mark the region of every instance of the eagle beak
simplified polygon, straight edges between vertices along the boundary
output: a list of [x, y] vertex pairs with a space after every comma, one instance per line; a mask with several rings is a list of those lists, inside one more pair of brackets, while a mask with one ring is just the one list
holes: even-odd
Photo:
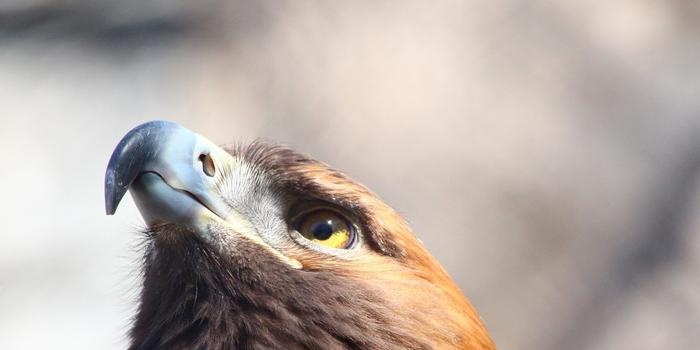
[[228, 206], [218, 192], [223, 176], [236, 166], [235, 158], [205, 138], [175, 123], [166, 121], [151, 121], [138, 126], [127, 133], [118, 144], [111, 157], [105, 175], [105, 202], [107, 215], [113, 215], [125, 193], [129, 191], [146, 223], [150, 227], [165, 223], [176, 223], [190, 226], [204, 238], [213, 243], [222, 244], [216, 237], [220, 237], [222, 230], [239, 238], [259, 245], [294, 269], [302, 268], [301, 262], [284, 255], [264, 242], [248, 219]]
[[229, 154], [205, 138], [175, 123], [166, 121], [151, 121], [138, 126], [127, 133], [118, 144], [111, 157], [105, 174], [105, 199], [106, 211], [108, 215], [114, 214], [126, 191], [130, 191], [138, 208], [144, 219], [149, 226], [168, 222], [188, 224], [197, 227], [204, 225], [214, 219], [227, 220], [229, 210], [217, 193], [217, 180], [222, 168], [234, 160]]

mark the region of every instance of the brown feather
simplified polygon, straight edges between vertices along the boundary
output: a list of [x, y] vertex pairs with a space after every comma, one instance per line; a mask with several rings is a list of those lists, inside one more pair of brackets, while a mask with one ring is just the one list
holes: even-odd
[[154, 228], [144, 264], [144, 286], [140, 310], [132, 334], [133, 344], [130, 349], [452, 349], [489, 350], [495, 347], [477, 313], [442, 267], [415, 237], [406, 223], [396, 212], [365, 187], [326, 165], [283, 147], [258, 142], [246, 147], [239, 147], [229, 151], [271, 178], [277, 192], [291, 198], [306, 198], [327, 201], [357, 215], [370, 250], [359, 259], [341, 259], [300, 247], [283, 252], [302, 263], [303, 269], [293, 270], [248, 241], [238, 242], [231, 256], [221, 254], [183, 227], [168, 225]]

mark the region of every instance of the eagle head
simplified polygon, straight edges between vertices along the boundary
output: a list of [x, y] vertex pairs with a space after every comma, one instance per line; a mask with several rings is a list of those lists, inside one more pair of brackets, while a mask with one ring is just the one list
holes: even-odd
[[367, 188], [325, 164], [284, 147], [261, 142], [224, 149], [180, 125], [165, 121], [152, 121], [134, 128], [119, 142], [109, 162], [105, 178], [106, 214], [113, 214], [125, 193], [129, 190], [146, 224], [146, 245], [143, 262], [143, 284], [139, 307], [130, 335], [131, 350], [172, 349], [496, 349], [476, 312], [435, 258], [429, 254], [402, 218]]

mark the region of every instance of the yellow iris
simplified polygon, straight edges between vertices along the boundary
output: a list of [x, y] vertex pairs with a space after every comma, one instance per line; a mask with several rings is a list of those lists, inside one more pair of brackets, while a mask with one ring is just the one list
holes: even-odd
[[346, 248], [351, 244], [352, 236], [351, 228], [345, 219], [335, 212], [328, 210], [318, 210], [306, 215], [301, 222], [298, 230], [302, 236], [318, 244], [333, 248]]

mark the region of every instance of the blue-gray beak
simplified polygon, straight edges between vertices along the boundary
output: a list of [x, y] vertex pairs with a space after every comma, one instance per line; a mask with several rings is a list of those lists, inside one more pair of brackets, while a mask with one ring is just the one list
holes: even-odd
[[166, 121], [151, 121], [138, 126], [127, 133], [118, 144], [111, 157], [105, 174], [105, 204], [107, 215], [113, 215], [125, 193], [129, 190], [147, 224], [151, 225], [164, 222], [192, 223], [200, 218], [203, 212], [209, 212], [226, 221], [228, 211], [220, 196], [216, 193], [218, 170], [232, 159], [230, 155], [203, 137], [175, 123]]
[[111, 157], [105, 174], [105, 202], [107, 215], [113, 215], [125, 193], [129, 190], [148, 227], [164, 223], [173, 223], [187, 225], [203, 238], [219, 247], [237, 240], [246, 240], [259, 245], [290, 266], [297, 269], [302, 267], [300, 262], [284, 255], [264, 242], [259, 236], [255, 228], [246, 217], [226, 205], [220, 192], [224, 174], [231, 174], [237, 166], [235, 158], [205, 138], [175, 123], [166, 121], [151, 121], [138, 126], [127, 133], [118, 144]]

